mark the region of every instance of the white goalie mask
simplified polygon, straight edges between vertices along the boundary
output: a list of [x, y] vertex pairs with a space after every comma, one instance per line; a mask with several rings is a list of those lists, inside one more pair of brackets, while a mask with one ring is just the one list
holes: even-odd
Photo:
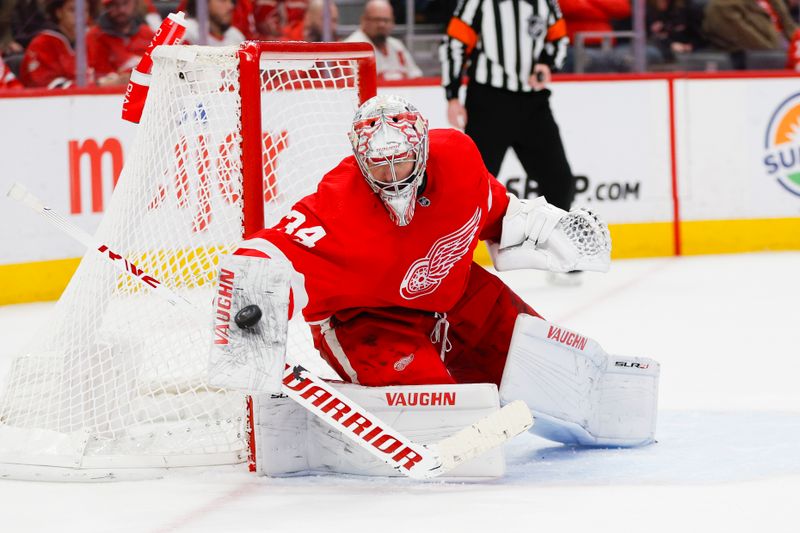
[[[418, 191], [423, 181], [428, 154], [428, 124], [415, 107], [401, 97], [380, 95], [370, 99], [360, 106], [355, 115], [349, 136], [357, 162], [368, 184], [384, 204], [392, 221], [399, 226], [406, 226], [413, 217]], [[405, 177], [408, 165], [402, 163], [413, 163], [411, 173]]]

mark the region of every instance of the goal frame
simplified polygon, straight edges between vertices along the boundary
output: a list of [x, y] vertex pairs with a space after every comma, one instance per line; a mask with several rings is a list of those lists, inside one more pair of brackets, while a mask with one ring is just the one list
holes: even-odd
[[262, 126], [261, 122], [260, 63], [262, 56], [266, 59], [320, 59], [319, 55], [324, 52], [325, 56], [322, 60], [353, 59], [358, 60], [358, 86], [359, 104], [364, 102], [377, 94], [377, 84], [376, 63], [372, 46], [368, 43], [325, 43], [249, 41], [242, 44], [238, 52], [240, 63], [239, 77], [242, 112], [242, 164], [244, 207], [244, 217], [243, 236], [247, 236], [264, 228], [264, 204], [261, 200], [263, 193], [261, 141]]

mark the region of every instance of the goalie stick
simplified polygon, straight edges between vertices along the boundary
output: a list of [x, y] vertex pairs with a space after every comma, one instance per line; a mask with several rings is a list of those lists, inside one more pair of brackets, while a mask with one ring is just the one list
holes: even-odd
[[[451, 436], [434, 443], [424, 444], [416, 443], [390, 427], [373, 414], [361, 407], [328, 383], [299, 365], [286, 362], [281, 391], [367, 451], [399, 472], [414, 479], [430, 479], [446, 473], [461, 464], [503, 443], [531, 427], [533, 419], [529, 409], [521, 400], [514, 401]], [[172, 304], [193, 313], [199, 312], [198, 308], [127, 259], [44, 204], [20, 184], [13, 184], [6, 195], [48, 219], [54, 226], [96, 252], [122, 272], [148, 287], [158, 296]]]

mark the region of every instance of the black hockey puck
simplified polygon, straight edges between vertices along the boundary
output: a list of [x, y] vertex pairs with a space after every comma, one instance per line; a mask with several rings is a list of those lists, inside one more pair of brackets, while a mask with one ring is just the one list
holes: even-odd
[[262, 316], [262, 310], [256, 305], [252, 304], [244, 307], [236, 313], [234, 320], [238, 327], [242, 329], [247, 329], [256, 325]]

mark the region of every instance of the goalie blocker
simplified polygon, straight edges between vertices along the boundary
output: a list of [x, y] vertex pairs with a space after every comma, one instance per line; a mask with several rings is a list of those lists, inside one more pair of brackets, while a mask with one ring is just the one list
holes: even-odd
[[[258, 260], [245, 256], [227, 255], [221, 261], [214, 305], [214, 334], [209, 363], [209, 383], [217, 386], [256, 393], [267, 392], [279, 393], [281, 389], [281, 378], [284, 366], [288, 331], [290, 272], [289, 265], [283, 262]], [[261, 315], [255, 320], [250, 316], [252, 323], [241, 328], [242, 312], [257, 308]]]

